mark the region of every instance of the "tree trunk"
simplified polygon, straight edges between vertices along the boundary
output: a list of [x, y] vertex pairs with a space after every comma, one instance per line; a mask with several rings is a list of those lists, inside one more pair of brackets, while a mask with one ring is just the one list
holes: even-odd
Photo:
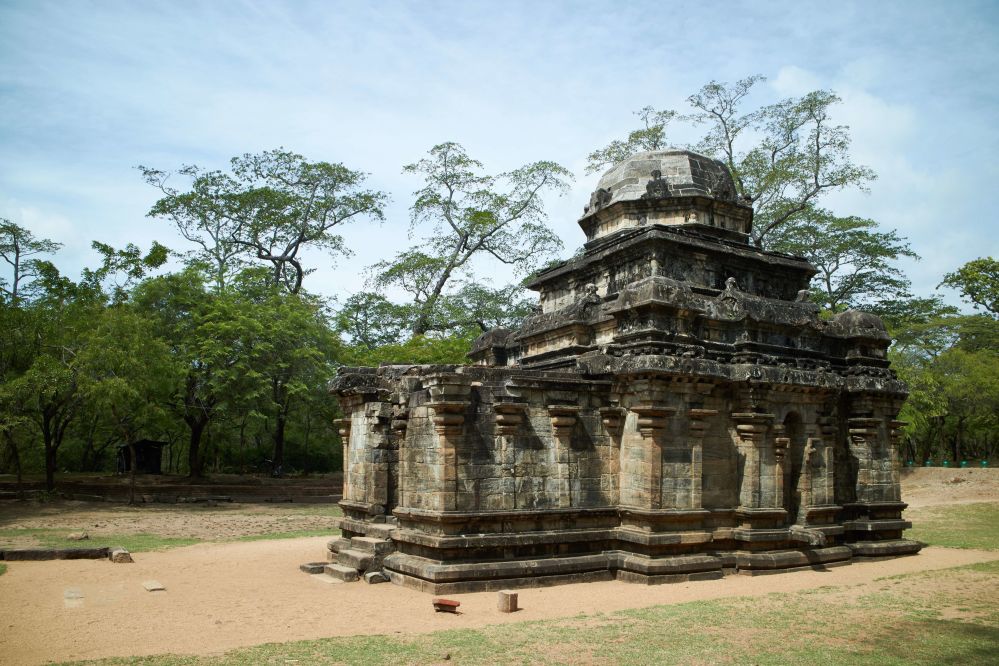
[[130, 490], [129, 505], [135, 505], [136, 470], [137, 466], [136, 451], [131, 437], [128, 443], [129, 454], [131, 459], [130, 470]]
[[287, 420], [286, 411], [282, 408], [278, 410], [273, 438], [274, 446], [272, 461], [272, 476], [279, 477], [283, 475], [283, 459], [285, 439], [285, 431]]
[[52, 441], [45, 441], [45, 462], [46, 490], [52, 493], [55, 489], [54, 475], [56, 471], [57, 463], [57, 449]]
[[200, 455], [200, 447], [202, 434], [207, 423], [207, 418], [196, 419], [192, 418], [184, 418], [190, 429], [189, 449], [188, 453], [189, 475], [190, 478], [200, 478], [202, 475], [202, 459]]

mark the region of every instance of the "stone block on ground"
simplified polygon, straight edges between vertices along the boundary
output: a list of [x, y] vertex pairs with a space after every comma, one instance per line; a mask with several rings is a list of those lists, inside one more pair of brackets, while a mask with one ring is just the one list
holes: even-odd
[[66, 539], [71, 541], [75, 541], [88, 540], [89, 536], [87, 532], [83, 531], [84, 532], [77, 532], [67, 535]]
[[122, 547], [115, 547], [110, 550], [108, 557], [112, 563], [133, 563], [134, 561], [129, 552]]
[[389, 581], [388, 577], [381, 571], [369, 571], [364, 574], [364, 580], [366, 583], [373, 584], [387, 582]]
[[498, 610], [501, 612], [510, 613], [518, 610], [518, 593], [510, 590], [502, 590], [498, 592]]
[[161, 583], [155, 580], [147, 580], [143, 581], [142, 585], [148, 592], [164, 591], [166, 590], [165, 586]]
[[441, 612], [458, 613], [458, 608], [461, 605], [459, 601], [443, 598], [435, 597], [432, 601], [434, 608], [436, 612]]

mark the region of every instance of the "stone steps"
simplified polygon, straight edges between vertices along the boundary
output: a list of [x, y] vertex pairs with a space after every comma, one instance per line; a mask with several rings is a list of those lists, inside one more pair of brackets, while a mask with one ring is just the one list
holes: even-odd
[[359, 580], [360, 576], [356, 568], [332, 563], [326, 565], [324, 568], [324, 572], [331, 577], [347, 582], [353, 582]]
[[338, 553], [337, 564], [353, 568], [359, 571], [365, 571], [369, 569], [375, 561], [375, 557], [374, 553], [351, 549], [343, 550]]
[[394, 551], [394, 543], [389, 539], [367, 536], [362, 537], [355, 537], [349, 540], [351, 549], [359, 550], [379, 555], [383, 555]]
[[383, 582], [389, 579], [381, 573], [382, 561], [385, 556], [395, 551], [395, 545], [389, 535], [398, 527], [392, 523], [371, 523], [363, 525], [364, 536], [346, 537], [342, 536], [331, 539], [326, 543], [328, 563], [311, 563], [302, 566], [303, 571], [309, 568], [310, 573], [316, 573], [319, 564], [324, 564], [322, 570], [325, 574], [344, 582], [358, 581], [363, 575], [365, 581], [369, 583]]

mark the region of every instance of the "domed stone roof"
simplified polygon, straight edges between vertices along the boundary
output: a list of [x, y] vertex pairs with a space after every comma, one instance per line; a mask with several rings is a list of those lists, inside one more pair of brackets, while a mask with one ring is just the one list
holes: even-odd
[[886, 331], [886, 328], [881, 318], [874, 314], [853, 309], [849, 309], [844, 312], [838, 314], [833, 317], [833, 321], [846, 328], [859, 329], [876, 329], [880, 331]]
[[688, 196], [709, 196], [719, 199], [736, 201], [736, 191], [730, 172], [724, 163], [690, 151], [673, 149], [639, 153], [614, 166], [602, 176], [587, 208], [586, 214], [620, 201]]

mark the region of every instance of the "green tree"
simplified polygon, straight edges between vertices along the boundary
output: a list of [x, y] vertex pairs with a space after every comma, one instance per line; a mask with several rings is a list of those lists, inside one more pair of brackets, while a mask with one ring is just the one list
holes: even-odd
[[975, 259], [967, 263], [956, 271], [946, 274], [940, 286], [946, 286], [958, 290], [964, 299], [971, 302], [975, 309], [983, 309], [993, 316], [999, 316], [999, 262], [991, 257]]
[[153, 323], [130, 305], [116, 305], [102, 310], [92, 321], [74, 364], [78, 377], [81, 399], [108, 415], [121, 440], [128, 445], [131, 459], [131, 492], [130, 501], [134, 501], [136, 458], [134, 443], [145, 435], [154, 438], [167, 424], [166, 407], [168, 394], [182, 370], [171, 356], [167, 345], [157, 337]]
[[369, 350], [382, 346], [400, 342], [408, 329], [408, 323], [411, 313], [410, 306], [393, 303], [380, 294], [369, 292], [362, 292], [349, 297], [337, 312], [334, 322], [337, 334], [344, 336], [354, 345]]
[[184, 423], [188, 431], [188, 470], [191, 477], [200, 477], [203, 472], [202, 439], [206, 429], [226, 412], [258, 399], [265, 387], [262, 375], [254, 369], [254, 344], [264, 333], [258, 310], [258, 304], [234, 289], [219, 293], [207, 290], [201, 271], [195, 265], [183, 271], [145, 281], [135, 291], [133, 298], [136, 306], [146, 317], [155, 322], [157, 334], [167, 344], [173, 361], [181, 370], [167, 397], [168, 406]]
[[[373, 265], [374, 285], [378, 290], [396, 286], [412, 296], [412, 334], [418, 336], [433, 331], [444, 332], [476, 323], [449, 302], [456, 283], [473, 284], [472, 264], [475, 259], [489, 257], [525, 274], [563, 247], [559, 239], [546, 225], [542, 197], [547, 191], [566, 192], [571, 173], [553, 162], [536, 162], [497, 176], [481, 174], [482, 164], [469, 156], [459, 144], [448, 142], [433, 147], [428, 157], [406, 167], [404, 171], [423, 177], [425, 186], [415, 193], [416, 199], [411, 208], [411, 236], [425, 223], [431, 232], [412, 247], [393, 258]], [[462, 316], [453, 318], [456, 311]]]
[[908, 296], [910, 283], [895, 263], [900, 257], [919, 258], [906, 241], [894, 231], [881, 231], [873, 220], [856, 217], [837, 217], [827, 210], [810, 208], [793, 224], [777, 229], [771, 240], [771, 249], [807, 258], [819, 271], [813, 281], [812, 298], [829, 312], [837, 313], [850, 307], [876, 306], [880, 303], [896, 301]]
[[210, 267], [216, 288], [221, 291], [230, 277], [240, 269], [243, 258], [263, 262], [271, 267], [272, 281], [293, 293], [301, 292], [304, 277], [309, 271], [302, 262], [303, 251], [308, 247], [324, 249], [332, 256], [348, 253], [342, 238], [335, 230], [355, 218], [383, 219], [382, 208], [386, 199], [383, 193], [361, 188], [366, 175], [336, 163], [308, 161], [301, 155], [280, 148], [231, 159], [231, 173], [203, 170], [195, 166], [185, 166], [178, 172], [192, 181], [188, 192], [167, 186], [170, 173], [139, 166], [145, 180], [165, 194], [150, 210], [149, 216], [171, 220], [185, 238], [197, 245], [193, 258]]
[[37, 276], [39, 267], [37, 256], [56, 253], [62, 245], [48, 239], [36, 239], [30, 230], [20, 226], [5, 218], [0, 218], [0, 256], [10, 267], [10, 280], [0, 277], [0, 293], [6, 301], [16, 305], [24, 297], [24, 288], [31, 279]]
[[256, 306], [255, 315], [261, 324], [262, 334], [255, 342], [253, 352], [254, 370], [265, 379], [269, 387], [265, 406], [273, 445], [272, 463], [276, 474], [280, 474], [284, 463], [287, 428], [294, 408], [308, 398], [313, 387], [324, 387], [332, 376], [335, 362], [339, 354], [339, 345], [325, 318], [325, 314], [319, 300], [300, 294], [274, 293]]
[[[732, 173], [738, 195], [753, 204], [754, 224], [751, 236], [757, 247], [768, 247], [771, 235], [777, 230], [795, 222], [811, 208], [828, 192], [849, 187], [864, 188], [876, 175], [869, 168], [854, 164], [849, 154], [850, 140], [847, 126], [833, 124], [829, 110], [841, 100], [831, 91], [817, 90], [797, 98], [789, 98], [752, 110], [743, 108], [755, 85], [765, 80], [763, 76], [752, 76], [732, 84], [711, 81], [686, 100], [694, 111], [684, 118], [696, 125], [706, 126], [707, 132], [695, 149], [726, 163]], [[675, 113], [647, 107], [637, 114], [645, 120], [645, 127], [632, 132], [626, 141], [617, 141], [591, 154], [588, 170], [594, 171], [641, 151], [665, 147], [654, 140], [641, 141], [642, 133], [666, 126], [660, 119], [672, 119]]]
[[626, 140], [614, 140], [606, 147], [593, 151], [588, 155], [586, 173], [591, 174], [618, 163], [639, 152], [658, 150], [662, 150], [668, 147], [666, 136], [666, 127], [678, 114], [671, 110], [657, 110], [649, 105], [634, 113], [642, 122], [644, 126], [630, 132]]

